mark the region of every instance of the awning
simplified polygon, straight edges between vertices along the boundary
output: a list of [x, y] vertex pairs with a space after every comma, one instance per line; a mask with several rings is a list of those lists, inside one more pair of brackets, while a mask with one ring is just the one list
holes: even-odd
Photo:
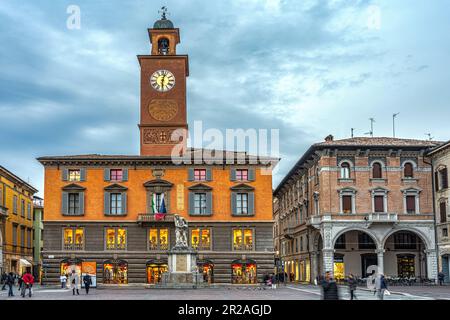
[[32, 266], [32, 264], [28, 261], [25, 259], [21, 259], [19, 260], [21, 265], [26, 266]]

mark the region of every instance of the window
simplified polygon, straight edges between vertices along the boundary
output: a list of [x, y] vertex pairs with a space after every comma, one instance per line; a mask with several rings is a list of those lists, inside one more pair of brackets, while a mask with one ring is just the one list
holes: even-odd
[[25, 200], [23, 199], [21, 199], [21, 216], [24, 217], [25, 217]]
[[79, 169], [69, 169], [68, 172], [68, 180], [74, 182], [74, 181], [77, 182], [81, 181], [81, 170]]
[[80, 212], [79, 203], [79, 193], [69, 193], [68, 196], [68, 214], [77, 214]]
[[28, 228], [27, 229], [27, 246], [28, 248], [32, 248], [32, 230]]
[[447, 168], [442, 168], [444, 169], [439, 170], [439, 176], [440, 190], [449, 188], [448, 187], [448, 172]]
[[234, 229], [233, 232], [233, 249], [239, 251], [243, 250], [244, 251], [248, 251], [253, 250], [253, 230], [251, 229]]
[[126, 230], [127, 229], [118, 227], [119, 228], [107, 228], [106, 231], [106, 249], [109, 250], [125, 250], [126, 246]]
[[13, 246], [17, 246], [17, 239], [18, 241], [17, 237], [18, 225], [13, 223], [12, 234], [12, 236]]
[[248, 194], [246, 193], [237, 193], [236, 196], [236, 213], [239, 214], [248, 214]]
[[194, 213], [197, 214], [205, 214], [207, 210], [206, 199], [206, 193], [195, 193], [194, 196]]
[[247, 181], [248, 179], [248, 170], [246, 169], [236, 169], [236, 180], [241, 181]]
[[353, 197], [350, 195], [343, 195], [342, 198], [342, 212], [346, 214], [353, 213], [353, 207], [352, 203], [353, 201]]
[[196, 249], [201, 250], [211, 250], [211, 242], [210, 229], [208, 228], [204, 229], [202, 228], [198, 228], [196, 229], [192, 229], [191, 234], [191, 246]]
[[14, 194], [13, 201], [13, 213], [16, 214], [18, 213], [18, 197], [15, 195]]
[[350, 179], [350, 164], [347, 162], [343, 162], [341, 165], [340, 174], [340, 178], [343, 179]]
[[416, 213], [416, 196], [411, 195], [407, 195], [409, 196], [406, 196], [406, 211], [409, 215], [410, 214]]
[[168, 250], [169, 248], [169, 230], [166, 228], [159, 229], [155, 228], [151, 228], [150, 230], [149, 228], [149, 250], [153, 251], [160, 250]]
[[110, 213], [113, 214], [122, 214], [122, 194], [120, 193], [111, 193], [110, 196]]
[[316, 168], [315, 173], [315, 184], [318, 185], [319, 185], [319, 180], [320, 168]]
[[397, 249], [403, 250], [408, 249], [416, 249], [417, 247], [417, 238], [415, 234], [404, 232], [400, 232], [395, 234], [394, 235], [394, 248]]
[[346, 241], [345, 234], [340, 235], [336, 241], [335, 245], [335, 249], [346, 249]]
[[27, 203], [27, 217], [30, 221], [32, 219], [31, 208], [31, 203]]
[[206, 181], [206, 169], [194, 169], [194, 180], [197, 181]]
[[20, 228], [20, 245], [22, 248], [25, 247], [25, 228], [26, 227], [22, 226]]
[[443, 223], [447, 222], [447, 206], [446, 201], [442, 201], [441, 203], [440, 201], [440, 222]]
[[414, 174], [413, 175], [414, 169], [413, 164], [408, 162], [404, 164], [404, 177], [407, 178], [413, 178]]
[[84, 238], [84, 229], [82, 228], [75, 228], [69, 227], [71, 228], [64, 228], [64, 250], [83, 250]]
[[380, 163], [376, 162], [372, 164], [372, 178], [375, 179], [382, 179], [382, 165]]
[[442, 231], [442, 237], [448, 237], [448, 229], [447, 228], [443, 228]]
[[122, 181], [123, 179], [123, 170], [121, 169], [111, 169], [110, 172], [110, 180], [113, 181]]
[[386, 198], [382, 195], [375, 195], [374, 198], [374, 212], [378, 213], [381, 212], [385, 212], [384, 203], [384, 198]]
[[367, 234], [363, 232], [359, 232], [358, 235], [358, 245], [359, 249], [376, 249], [376, 247], [375, 243], [371, 237]]

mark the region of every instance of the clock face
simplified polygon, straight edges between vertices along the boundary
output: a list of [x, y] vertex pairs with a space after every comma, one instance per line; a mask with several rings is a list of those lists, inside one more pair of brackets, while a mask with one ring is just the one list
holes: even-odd
[[175, 77], [170, 71], [166, 70], [159, 70], [155, 72], [154, 72], [150, 78], [150, 83], [152, 87], [156, 90], [160, 92], [166, 92], [170, 90], [174, 87], [175, 83]]

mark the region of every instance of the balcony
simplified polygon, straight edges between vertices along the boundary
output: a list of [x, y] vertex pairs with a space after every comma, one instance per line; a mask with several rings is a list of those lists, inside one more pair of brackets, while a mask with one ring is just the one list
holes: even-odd
[[292, 227], [287, 227], [285, 228], [284, 229], [284, 234], [283, 234], [286, 239], [293, 239], [294, 232], [294, 228]]
[[399, 219], [397, 213], [369, 213], [367, 217], [367, 220], [370, 224], [375, 223], [397, 223]]
[[0, 205], [0, 219], [7, 218], [8, 216], [8, 210], [7, 208]]
[[166, 214], [163, 218], [159, 220], [155, 218], [155, 214], [139, 214], [137, 220], [138, 223], [140, 224], [144, 223], [165, 222], [174, 222], [174, 214]]

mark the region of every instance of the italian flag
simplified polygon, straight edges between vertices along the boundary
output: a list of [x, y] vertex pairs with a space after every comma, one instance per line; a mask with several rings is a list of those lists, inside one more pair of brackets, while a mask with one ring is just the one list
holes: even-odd
[[156, 202], [156, 194], [153, 194], [152, 201], [152, 205], [153, 211], [155, 214], [155, 220], [163, 220], [166, 214], [166, 209], [164, 197], [164, 193], [162, 193], [160, 198], [160, 202], [158, 205]]

